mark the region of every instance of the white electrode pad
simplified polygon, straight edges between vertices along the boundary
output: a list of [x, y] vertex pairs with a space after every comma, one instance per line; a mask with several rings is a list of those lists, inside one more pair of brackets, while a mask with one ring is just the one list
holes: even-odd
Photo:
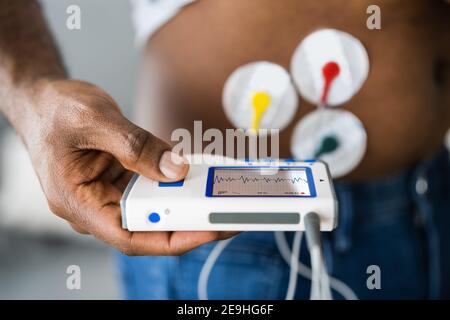
[[336, 201], [331, 178], [326, 163], [312, 160], [303, 162], [290, 160], [286, 161], [251, 162], [237, 161], [211, 165], [207, 164], [191, 164], [189, 172], [184, 180], [170, 183], [163, 183], [151, 180], [136, 174], [125, 191], [121, 201], [123, 227], [131, 231], [175, 231], [179, 230], [192, 231], [209, 230], [262, 231], [295, 231], [304, 230], [304, 218], [307, 213], [314, 212], [320, 216], [320, 230], [331, 231], [336, 225], [337, 211]]
[[254, 62], [240, 67], [235, 70], [226, 81], [223, 90], [223, 107], [228, 118], [236, 128], [245, 129], [253, 129], [256, 131], [259, 129], [283, 129], [291, 122], [295, 115], [298, 104], [298, 97], [296, 91], [289, 74], [284, 68], [279, 65], [269, 62]]
[[330, 87], [325, 104], [331, 106], [335, 106], [344, 103], [353, 97], [361, 87], [368, 76], [369, 68], [369, 62], [368, 55], [364, 47], [360, 41], [351, 35], [345, 32], [333, 29], [323, 29], [312, 33], [305, 38], [295, 50], [291, 62], [291, 72], [295, 83], [301, 95], [309, 102], [316, 105], [323, 104], [321, 100], [325, 89], [324, 67], [331, 62], [337, 64], [339, 69], [339, 73]]
[[304, 159], [308, 158], [321, 159], [329, 165], [331, 175], [336, 178], [346, 175], [354, 169], [360, 162], [365, 154], [367, 141], [367, 134], [361, 122], [353, 113], [344, 110], [320, 108], [308, 114], [300, 121], [294, 130], [291, 141], [291, 152], [295, 157]]

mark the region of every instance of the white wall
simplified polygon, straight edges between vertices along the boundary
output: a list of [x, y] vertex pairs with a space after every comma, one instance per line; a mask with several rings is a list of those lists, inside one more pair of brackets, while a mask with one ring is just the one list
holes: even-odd
[[[43, 4], [52, 30], [55, 35], [64, 59], [72, 77], [78, 79], [86, 80], [100, 86], [113, 96], [128, 115], [133, 102], [137, 63], [137, 52], [134, 43], [134, 34], [130, 14], [129, 0], [40, 0]], [[69, 5], [78, 5], [81, 9], [81, 30], [69, 30], [66, 26], [67, 15], [66, 10]]]
[[[89, 81], [105, 89], [119, 104], [126, 114], [130, 115], [133, 102], [137, 63], [137, 53], [134, 43], [134, 34], [131, 21], [129, 4], [127, 0], [42, 0], [50, 26], [55, 36], [69, 71], [73, 78]], [[46, 201], [30, 163], [27, 153], [16, 136], [11, 132], [2, 132], [0, 127], [0, 226], [23, 229], [36, 233], [52, 233], [74, 235], [66, 223], [49, 212]], [[81, 7], [81, 30], [70, 30], [66, 27], [67, 7], [73, 3]]]

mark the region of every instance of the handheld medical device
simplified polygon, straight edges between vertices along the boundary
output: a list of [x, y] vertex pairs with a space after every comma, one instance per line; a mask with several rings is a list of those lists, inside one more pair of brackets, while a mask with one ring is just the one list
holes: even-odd
[[203, 230], [212, 231], [216, 230], [227, 231], [301, 231], [305, 229], [304, 218], [309, 212], [314, 212], [320, 217], [320, 231], [331, 231], [336, 226], [337, 216], [337, 205], [331, 178], [327, 165], [319, 161], [312, 161], [243, 162], [225, 165], [192, 164], [185, 180], [168, 183], [153, 181], [142, 176], [135, 176], [126, 189], [121, 202], [123, 227], [131, 231], [198, 231]]

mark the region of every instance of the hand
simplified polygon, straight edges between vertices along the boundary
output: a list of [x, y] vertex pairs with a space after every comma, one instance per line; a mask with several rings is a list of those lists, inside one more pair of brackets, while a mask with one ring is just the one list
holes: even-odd
[[57, 80], [42, 83], [34, 88], [31, 105], [32, 112], [22, 137], [27, 147], [52, 212], [68, 221], [77, 232], [91, 234], [128, 255], [178, 255], [207, 242], [223, 238], [232, 234], [217, 232], [132, 232], [122, 229], [121, 224], [119, 201], [132, 173], [136, 172], [157, 181], [174, 181], [182, 179], [188, 171], [188, 166], [182, 158], [170, 152], [169, 145], [142, 129], [136, 126], [125, 118], [112, 98], [99, 88], [83, 82], [64, 80]]

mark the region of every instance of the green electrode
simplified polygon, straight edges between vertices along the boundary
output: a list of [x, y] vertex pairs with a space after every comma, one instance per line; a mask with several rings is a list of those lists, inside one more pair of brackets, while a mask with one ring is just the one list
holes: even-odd
[[324, 137], [323, 138], [320, 146], [315, 153], [314, 157], [319, 159], [322, 155], [333, 152], [338, 148], [340, 144], [338, 139], [337, 136], [333, 135], [329, 135]]

